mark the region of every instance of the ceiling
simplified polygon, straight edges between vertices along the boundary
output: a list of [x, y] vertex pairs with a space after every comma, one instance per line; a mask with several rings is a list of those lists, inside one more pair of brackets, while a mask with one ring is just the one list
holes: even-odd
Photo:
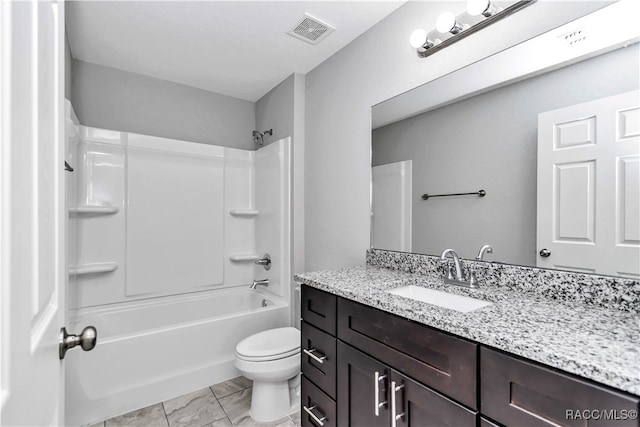
[[[256, 101], [292, 73], [307, 73], [403, 4], [403, 1], [235, 1], [66, 1], [66, 24], [72, 56], [76, 59], [187, 85], [251, 101]], [[303, 16], [305, 12], [333, 26], [337, 29], [318, 44], [312, 45], [286, 34]]]

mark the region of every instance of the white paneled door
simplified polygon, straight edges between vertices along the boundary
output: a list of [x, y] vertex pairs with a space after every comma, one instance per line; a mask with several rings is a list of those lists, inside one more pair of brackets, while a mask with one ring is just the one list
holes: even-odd
[[66, 269], [65, 249], [64, 130], [63, 77], [64, 67], [64, 5], [62, 1], [4, 1], [0, 2], [0, 150], [0, 302], [1, 306], [0, 351], [0, 425], [64, 425], [63, 385], [63, 366], [58, 356], [59, 330], [64, 325]]
[[638, 278], [640, 268], [640, 92], [634, 91], [539, 114], [538, 120], [538, 152], [537, 265], [541, 267], [565, 269]]

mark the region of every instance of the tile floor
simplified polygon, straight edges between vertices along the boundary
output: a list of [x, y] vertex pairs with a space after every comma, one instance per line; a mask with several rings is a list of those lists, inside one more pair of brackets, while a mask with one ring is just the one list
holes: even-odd
[[89, 427], [181, 427], [185, 426], [194, 427], [224, 427], [228, 426], [273, 427], [301, 427], [300, 413], [285, 417], [270, 423], [263, 423], [253, 420], [249, 415], [251, 396], [251, 381], [243, 377], [238, 377], [182, 396], [113, 418], [109, 419], [102, 423], [95, 424]]

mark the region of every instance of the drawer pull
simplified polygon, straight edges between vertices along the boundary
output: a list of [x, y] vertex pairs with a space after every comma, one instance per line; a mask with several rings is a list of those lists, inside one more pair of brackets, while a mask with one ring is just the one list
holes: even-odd
[[318, 351], [314, 348], [309, 350], [303, 348], [303, 352], [317, 362], [323, 365], [325, 358], [326, 360], [326, 356], [321, 354], [322, 353], [317, 353], [321, 356], [317, 357], [315, 353]]
[[380, 411], [378, 410], [382, 407], [386, 406], [387, 401], [379, 402], [380, 386], [380, 382], [386, 380], [386, 375], [382, 375], [377, 371], [375, 371], [374, 376], [374, 389], [375, 411], [375, 416], [379, 416]]
[[303, 410], [320, 426], [324, 426], [324, 421], [328, 420], [326, 416], [321, 417], [323, 418], [319, 418], [312, 412], [316, 407], [316, 405], [312, 406], [309, 408], [303, 405]]
[[392, 380], [391, 385], [391, 427], [397, 427], [397, 420], [404, 418], [404, 412], [400, 413], [401, 414], [396, 414], [396, 392], [401, 390], [406, 386], [402, 385], [396, 386], [396, 382]]

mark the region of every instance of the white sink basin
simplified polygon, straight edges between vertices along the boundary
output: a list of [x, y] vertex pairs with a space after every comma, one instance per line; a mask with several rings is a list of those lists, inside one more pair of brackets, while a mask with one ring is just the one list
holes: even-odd
[[412, 285], [402, 287], [386, 291], [389, 293], [411, 299], [416, 300], [465, 313], [469, 312], [491, 305], [493, 303], [473, 298], [425, 288]]

